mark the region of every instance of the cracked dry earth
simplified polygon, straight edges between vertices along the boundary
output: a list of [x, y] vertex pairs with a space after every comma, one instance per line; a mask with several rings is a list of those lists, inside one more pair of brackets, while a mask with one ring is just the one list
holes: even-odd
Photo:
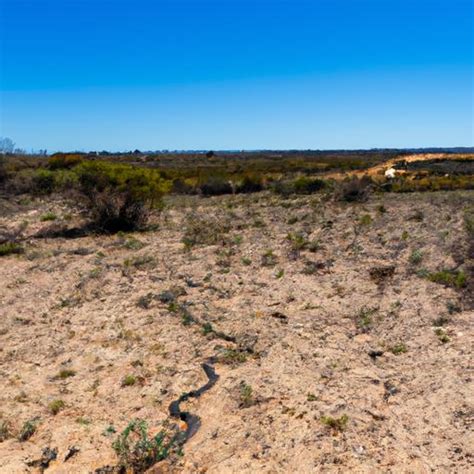
[[[0, 473], [88, 473], [118, 463], [111, 443], [133, 418], [145, 419], [154, 433], [168, 417], [169, 402], [207, 382], [200, 363], [230, 348], [238, 357], [222, 358], [214, 365], [220, 380], [200, 398], [183, 403], [183, 408], [201, 418], [201, 429], [184, 445], [182, 456], [151, 468], [152, 472], [220, 473], [351, 472], [473, 472], [472, 431], [474, 416], [472, 373], [473, 312], [467, 293], [429, 281], [424, 274], [446, 268], [467, 268], [470, 242], [464, 224], [464, 209], [474, 204], [474, 192], [436, 193], [374, 196], [365, 204], [335, 203], [315, 196], [284, 199], [266, 193], [212, 198], [172, 198], [154, 230], [122, 236], [88, 236], [71, 239], [34, 237], [35, 232], [58, 223], [40, 222], [40, 216], [48, 210], [57, 213], [60, 222], [71, 212], [63, 202], [37, 200], [27, 206], [12, 207], [0, 224], [10, 229], [27, 220], [25, 254], [0, 259], [0, 417], [9, 432], [0, 443]], [[214, 243], [198, 243], [185, 251], [182, 239], [187, 227], [202, 220]], [[237, 338], [233, 344], [184, 319], [175, 308], [184, 308], [207, 326]], [[38, 428], [28, 440], [20, 442], [17, 436], [25, 422], [35, 418]], [[56, 452], [56, 458], [43, 467], [36, 465], [46, 447]], [[65, 404], [56, 415], [51, 414], [50, 403], [61, 399]], [[346, 420], [345, 427], [331, 427], [329, 420]], [[124, 387], [123, 379], [132, 374], [137, 383]], [[250, 387], [243, 401], [242, 386]], [[57, 377], [66, 368], [71, 376]], [[173, 294], [171, 303], [162, 296]]]

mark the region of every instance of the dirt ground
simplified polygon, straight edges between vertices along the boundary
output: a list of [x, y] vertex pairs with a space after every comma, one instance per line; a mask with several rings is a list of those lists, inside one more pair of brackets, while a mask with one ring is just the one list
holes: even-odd
[[[63, 201], [44, 199], [4, 205], [0, 227], [11, 229], [24, 225], [26, 237], [24, 254], [0, 257], [0, 417], [5, 434], [0, 446], [0, 472], [9, 474], [33, 472], [66, 473], [112, 472], [118, 461], [111, 444], [132, 419], [142, 418], [155, 434], [169, 418], [168, 405], [183, 393], [202, 386], [207, 380], [200, 363], [208, 357], [217, 356], [218, 382], [200, 398], [182, 405], [201, 419], [201, 427], [171, 463], [161, 463], [151, 472], [220, 473], [352, 472], [429, 473], [473, 473], [473, 312], [467, 291], [432, 282], [427, 276], [444, 269], [469, 270], [470, 244], [464, 221], [465, 208], [474, 204], [474, 191], [373, 195], [367, 203], [341, 203], [315, 196], [284, 198], [267, 193], [209, 198], [172, 198], [151, 231], [124, 235], [38, 238], [38, 231], [62, 225], [74, 226], [81, 219]], [[38, 428], [26, 442], [17, 439], [28, 420]], [[55, 452], [57, 458], [41, 467], [46, 447]], [[215, 331], [235, 337], [235, 342], [217, 337]], [[42, 221], [47, 211], [56, 215], [56, 221]], [[209, 328], [185, 319], [188, 313]]]

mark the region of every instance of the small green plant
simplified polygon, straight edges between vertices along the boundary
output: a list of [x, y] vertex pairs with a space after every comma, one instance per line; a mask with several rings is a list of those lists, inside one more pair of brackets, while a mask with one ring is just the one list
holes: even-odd
[[307, 396], [307, 400], [308, 402], [312, 402], [317, 400], [317, 396], [316, 395], [312, 393], [308, 393]]
[[401, 239], [405, 241], [409, 238], [409, 234], [408, 231], [405, 230], [402, 232]]
[[143, 255], [127, 259], [124, 262], [125, 267], [132, 267], [139, 270], [150, 269], [154, 268], [156, 265], [156, 261], [154, 257], [150, 255]]
[[410, 254], [409, 261], [412, 265], [416, 265], [420, 264], [423, 259], [423, 254], [420, 249], [416, 249]]
[[129, 237], [131, 238], [126, 239], [124, 243], [123, 242], [123, 247], [128, 249], [131, 250], [139, 250], [141, 249], [146, 245], [138, 239], [134, 237]]
[[452, 314], [457, 313], [462, 311], [462, 309], [460, 305], [453, 301], [447, 301], [446, 306], [447, 309], [449, 314]]
[[141, 419], [137, 419], [130, 422], [123, 432], [117, 438], [113, 443], [112, 446], [119, 459], [120, 466], [128, 471], [137, 473], [144, 472], [156, 463], [167, 458], [173, 450], [178, 444], [176, 435], [170, 436], [170, 434], [164, 430], [160, 430], [156, 435], [151, 436], [148, 431], [147, 423]]
[[49, 403], [48, 408], [51, 413], [51, 414], [56, 415], [63, 409], [65, 408], [65, 403], [64, 401], [60, 399], [56, 399]]
[[330, 428], [335, 432], [341, 432], [345, 430], [346, 429], [349, 418], [345, 413], [338, 418], [336, 418], [329, 416], [324, 416], [321, 418], [321, 422], [326, 426]]
[[372, 308], [363, 307], [359, 311], [356, 316], [356, 324], [357, 328], [363, 332], [368, 332], [373, 325], [374, 321], [374, 316], [378, 310], [377, 308]]
[[290, 243], [292, 249], [296, 251], [302, 250], [306, 248], [308, 248], [307, 247], [309, 243], [306, 238], [304, 234], [297, 232], [291, 232], [287, 234], [287, 239]]
[[275, 274], [275, 278], [277, 279], [281, 279], [284, 275], [284, 269], [279, 269]]
[[438, 337], [441, 343], [445, 344], [449, 342], [450, 342], [450, 338], [442, 328], [436, 328], [435, 333]]
[[252, 260], [249, 258], [243, 257], [241, 260], [242, 264], [246, 266], [250, 266], [252, 264]]
[[240, 386], [240, 407], [245, 408], [249, 407], [254, 404], [254, 401], [253, 390], [251, 386], [244, 382], [242, 382]]
[[134, 375], [128, 374], [130, 375], [126, 375], [122, 380], [122, 384], [121, 382], [122, 387], [127, 387], [135, 385], [137, 381], [137, 379]]
[[103, 435], [105, 436], [109, 436], [116, 433], [117, 430], [116, 429], [113, 425], [110, 425], [104, 430]]
[[6, 242], [1, 244], [0, 245], [0, 256], [5, 256], [13, 254], [20, 254], [24, 252], [24, 250], [23, 246], [17, 243], [13, 242]]
[[12, 436], [10, 423], [8, 421], [4, 420], [0, 420], [0, 442], [2, 442], [6, 440]]
[[261, 262], [262, 266], [267, 267], [272, 267], [276, 265], [277, 263], [277, 258], [273, 252], [272, 250], [267, 250], [262, 256]]
[[389, 350], [395, 355], [406, 353], [408, 349], [404, 343], [397, 343], [396, 345], [392, 346]]
[[40, 219], [43, 222], [49, 221], [53, 221], [57, 219], [57, 215], [52, 212], [48, 212], [44, 214], [43, 214]]
[[76, 375], [76, 371], [72, 369], [62, 369], [55, 378], [58, 379], [64, 380], [68, 378], [72, 377]]
[[202, 331], [203, 335], [206, 335], [214, 332], [214, 329], [211, 323], [210, 323], [207, 322], [202, 325]]
[[372, 222], [372, 218], [370, 214], [363, 214], [359, 219], [359, 224], [362, 226], [369, 226]]
[[32, 437], [36, 431], [38, 427], [39, 419], [37, 418], [33, 418], [33, 419], [26, 421], [23, 425], [18, 436], [18, 441], [22, 442], [26, 441]]
[[91, 424], [91, 420], [87, 418], [83, 417], [79, 417], [74, 421], [79, 424], [85, 426], [89, 425]]
[[96, 267], [91, 270], [90, 270], [89, 274], [89, 278], [94, 279], [98, 279], [102, 272], [102, 268], [100, 267]]
[[221, 355], [220, 360], [223, 363], [231, 365], [236, 365], [244, 362], [248, 359], [247, 358], [244, 352], [234, 349], [229, 348], [224, 350], [223, 354]]

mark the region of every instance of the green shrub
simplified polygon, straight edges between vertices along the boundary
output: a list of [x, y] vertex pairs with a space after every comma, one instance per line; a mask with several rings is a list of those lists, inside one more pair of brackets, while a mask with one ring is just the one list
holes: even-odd
[[397, 344], [391, 347], [390, 350], [394, 355], [398, 355], [404, 353], [406, 353], [408, 349], [404, 343], [397, 343]]
[[349, 418], [346, 414], [345, 414], [337, 418], [336, 418], [329, 416], [324, 416], [321, 418], [321, 422], [325, 425], [330, 428], [334, 431], [344, 431], [346, 428]]
[[372, 218], [370, 214], [363, 214], [359, 219], [359, 224], [362, 226], [369, 226], [372, 222]]
[[121, 384], [123, 387], [132, 386], [136, 384], [137, 380], [135, 376], [133, 375], [126, 375], [123, 379]]
[[63, 369], [57, 374], [58, 375], [54, 378], [64, 380], [68, 378], [72, 377], [76, 375], [76, 371], [72, 369]]
[[188, 214], [185, 218], [185, 226], [182, 241], [186, 249], [189, 249], [197, 245], [213, 245], [224, 242], [225, 236], [231, 229], [230, 224], [225, 220], [214, 217], [207, 216], [205, 217], [193, 212]]
[[324, 180], [317, 178], [301, 177], [296, 179], [293, 183], [293, 189], [296, 194], [311, 194], [320, 191], [326, 187], [326, 183]]
[[0, 156], [0, 184], [1, 184], [7, 180], [8, 176], [7, 168], [6, 165], [6, 161], [3, 156]]
[[58, 399], [51, 402], [48, 406], [49, 411], [54, 415], [57, 415], [65, 406], [65, 402], [62, 400]]
[[34, 418], [34, 419], [26, 421], [23, 425], [18, 436], [18, 440], [21, 442], [27, 441], [29, 439], [33, 436], [37, 429], [39, 421], [38, 418]]
[[273, 184], [272, 188], [275, 193], [280, 194], [284, 196], [288, 196], [292, 194], [296, 194], [305, 195], [310, 194], [321, 191], [327, 187], [327, 182], [321, 179], [317, 178], [312, 178], [303, 176], [291, 181], [278, 181]]
[[427, 277], [430, 281], [459, 289], [464, 288], [467, 284], [467, 275], [462, 270], [460, 271], [443, 270], [441, 271], [427, 274]]
[[43, 169], [38, 169], [33, 173], [32, 178], [32, 192], [36, 194], [45, 195], [51, 194], [55, 189], [56, 185], [55, 180], [55, 176], [53, 172], [49, 170]]
[[420, 263], [423, 259], [423, 254], [420, 250], [416, 249], [410, 255], [409, 260], [411, 264], [416, 265]]
[[12, 435], [11, 430], [11, 426], [9, 422], [4, 420], [0, 420], [0, 442], [2, 442], [13, 436]]
[[120, 467], [127, 469], [127, 472], [144, 472], [156, 463], [167, 458], [173, 449], [177, 444], [177, 436], [171, 436], [163, 430], [159, 431], [155, 436], [150, 437], [145, 420], [137, 419], [131, 422], [112, 444], [114, 450], [119, 458]]
[[228, 194], [232, 194], [233, 190], [232, 186], [229, 181], [224, 178], [216, 176], [211, 176], [213, 177], [209, 177], [198, 186], [203, 196], [214, 196]]
[[263, 190], [263, 185], [262, 178], [258, 176], [254, 175], [246, 175], [241, 182], [238, 183], [236, 187], [236, 193], [251, 193], [258, 192]]
[[44, 214], [40, 217], [40, 219], [42, 222], [49, 221], [53, 221], [57, 219], [57, 215], [52, 212], [48, 212]]
[[99, 229], [107, 232], [128, 231], [142, 228], [148, 220], [149, 208], [161, 206], [161, 199], [164, 193], [170, 189], [170, 183], [162, 178], [158, 171], [151, 169], [139, 168], [128, 165], [97, 161], [89, 161], [80, 163], [74, 170], [78, 176], [79, 192], [90, 211], [94, 222]]
[[48, 159], [48, 165], [49, 169], [53, 170], [60, 169], [69, 169], [74, 167], [81, 163], [84, 159], [83, 155], [77, 154], [71, 154], [57, 153], [53, 155]]
[[243, 408], [247, 408], [251, 406], [255, 403], [255, 401], [252, 387], [248, 384], [244, 382], [241, 382], [240, 387], [240, 407]]
[[13, 254], [19, 254], [24, 252], [24, 250], [23, 246], [17, 243], [13, 242], [6, 242], [1, 244], [0, 245], [0, 256], [5, 256]]

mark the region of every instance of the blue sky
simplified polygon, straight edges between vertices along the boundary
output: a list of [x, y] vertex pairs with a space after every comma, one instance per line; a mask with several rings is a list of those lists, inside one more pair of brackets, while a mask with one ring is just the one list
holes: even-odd
[[349, 148], [441, 146], [473, 146], [473, 0], [92, 0], [0, 0], [1, 61], [0, 66], [0, 135], [12, 137], [20, 147], [52, 150], [203, 149], [312, 148], [318, 149]]

